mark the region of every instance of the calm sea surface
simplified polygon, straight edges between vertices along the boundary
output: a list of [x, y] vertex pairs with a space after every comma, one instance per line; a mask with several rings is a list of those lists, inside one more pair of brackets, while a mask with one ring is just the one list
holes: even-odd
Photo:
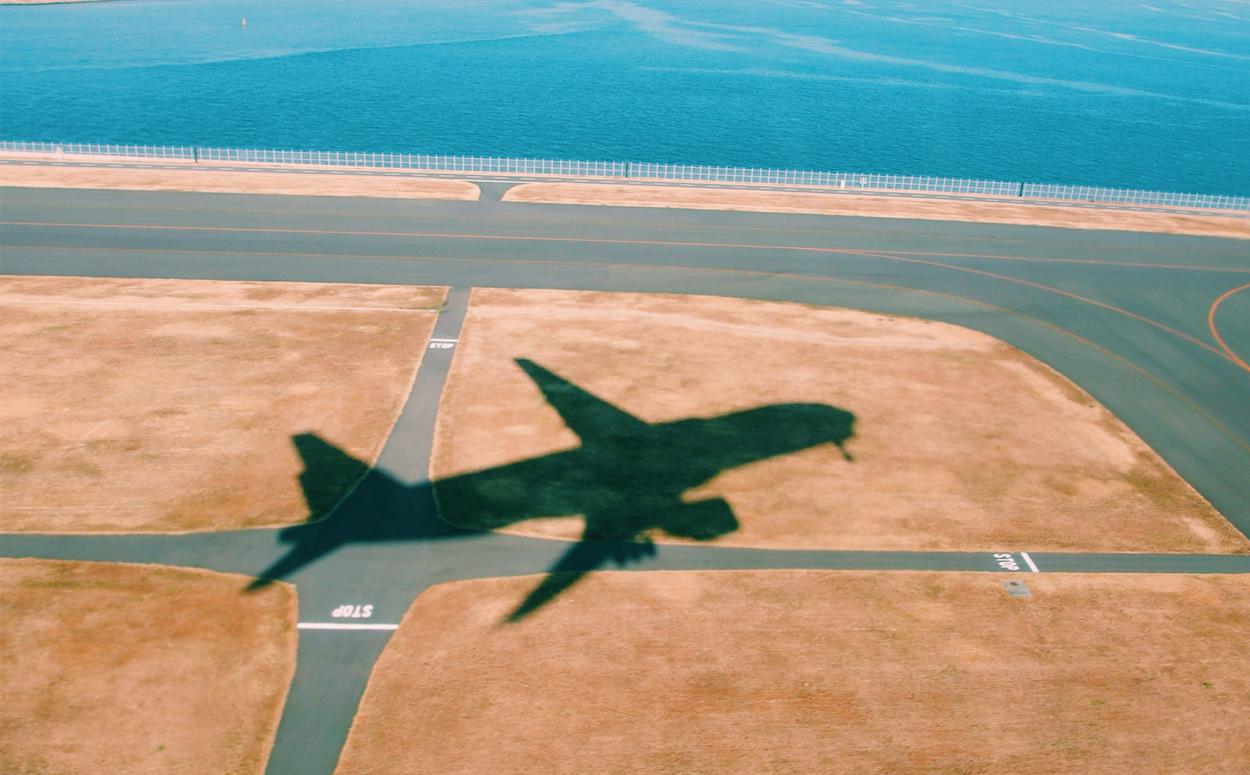
[[0, 138], [14, 139], [418, 152], [701, 163], [994, 178], [1250, 195], [1250, 5], [1244, 0], [1035, 0], [693, 2], [689, 0], [530, 2], [523, 0], [126, 0], [91, 4], [0, 8]]

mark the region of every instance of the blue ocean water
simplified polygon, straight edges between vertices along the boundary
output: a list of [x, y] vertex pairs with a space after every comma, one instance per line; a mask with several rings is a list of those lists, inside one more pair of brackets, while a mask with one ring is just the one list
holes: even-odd
[[752, 0], [594, 0], [583, 2], [512, 0], [124, 0], [86, 4], [0, 7], [0, 137], [11, 139], [417, 152], [696, 163], [992, 178], [1235, 194], [1250, 194], [1250, 7], [1243, 0], [928, 0]]

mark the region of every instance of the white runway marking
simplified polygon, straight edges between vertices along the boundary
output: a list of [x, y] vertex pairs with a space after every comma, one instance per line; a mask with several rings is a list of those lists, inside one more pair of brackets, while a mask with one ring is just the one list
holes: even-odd
[[992, 556], [996, 563], [1001, 569], [1014, 572], [1019, 570], [1019, 566], [1011, 553], [996, 553]]
[[373, 613], [374, 605], [370, 604], [345, 604], [339, 606], [333, 610], [331, 614], [333, 618], [371, 618]]
[[296, 627], [301, 630], [359, 630], [392, 631], [398, 628], [399, 624], [359, 623], [319, 622], [299, 622]]
[[1030, 556], [1028, 552], [1020, 552], [1020, 555], [1027, 565], [1032, 573], [1036, 573], [1040, 572], [1038, 567]]

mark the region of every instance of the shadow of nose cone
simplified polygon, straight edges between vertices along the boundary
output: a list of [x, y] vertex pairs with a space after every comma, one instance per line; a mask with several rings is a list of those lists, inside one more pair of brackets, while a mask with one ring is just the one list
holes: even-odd
[[776, 407], [776, 420], [779, 431], [794, 438], [816, 442], [829, 442], [839, 445], [854, 436], [855, 414], [826, 404], [786, 404]]
[[847, 461], [853, 460], [843, 445], [854, 436], [855, 414], [838, 408], [823, 404], [792, 403], [775, 405], [758, 410], [762, 413], [754, 420], [761, 427], [758, 438], [769, 440], [761, 442], [761, 449], [767, 448], [771, 454], [783, 454], [829, 443], [836, 445]]

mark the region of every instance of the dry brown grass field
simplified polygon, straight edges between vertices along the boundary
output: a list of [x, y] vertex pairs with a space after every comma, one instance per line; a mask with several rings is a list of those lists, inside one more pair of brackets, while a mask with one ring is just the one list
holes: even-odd
[[765, 572], [599, 573], [520, 624], [497, 624], [534, 583], [532, 578], [482, 580], [437, 586], [420, 595], [377, 665], [337, 770], [340, 775], [396, 773], [994, 773], [1245, 773], [1250, 766], [1250, 651], [1243, 646], [1250, 623], [1250, 578], [1242, 576], [1026, 575], [1032, 598], [1012, 598], [1003, 590], [1001, 574], [974, 574], [769, 571]]
[[568, 204], [699, 209], [979, 222], [1071, 228], [1134, 231], [1250, 239], [1250, 214], [1206, 215], [1175, 212], [1162, 208], [1146, 212], [1080, 208], [1059, 202], [1043, 204], [966, 200], [957, 201], [881, 195], [873, 196], [812, 192], [792, 192], [763, 189], [714, 189], [694, 187], [565, 183], [529, 183], [510, 188], [503, 201]]
[[[722, 497], [729, 503], [741, 526], [718, 540], [729, 545], [855, 549], [1037, 549], [1102, 551], [1245, 552], [1248, 543], [1146, 445], [1103, 407], [1050, 368], [991, 337], [954, 325], [841, 309], [709, 297], [476, 289], [441, 408], [433, 467], [435, 480], [577, 447], [580, 442], [513, 359], [527, 358], [648, 423], [712, 416], [774, 403], [807, 402], [831, 405], [855, 414], [850, 463], [831, 443], [728, 470], [683, 496], [688, 500]], [[576, 537], [582, 525], [576, 518], [521, 522], [514, 529], [536, 535]]]
[[183, 166], [159, 169], [127, 169], [94, 167], [20, 166], [0, 165], [0, 185], [23, 187], [83, 188], [283, 195], [459, 200], [476, 201], [481, 191], [475, 184], [460, 180], [400, 178], [372, 175], [259, 172], [249, 171], [200, 170]]
[[[295, 433], [314, 432], [361, 460], [374, 461], [408, 392], [444, 294], [441, 288], [324, 284], [0, 277], [0, 436], [0, 530], [50, 532], [211, 530], [300, 522], [310, 514], [297, 478], [303, 467], [290, 439]], [[325, 483], [327, 504], [346, 492], [352, 482]]]
[[296, 661], [296, 603], [293, 587], [278, 583], [245, 598], [238, 594], [246, 578], [212, 572], [145, 565], [0, 559], [0, 675], [0, 771], [21, 775], [41, 773], [262, 773], [264, 768]]

